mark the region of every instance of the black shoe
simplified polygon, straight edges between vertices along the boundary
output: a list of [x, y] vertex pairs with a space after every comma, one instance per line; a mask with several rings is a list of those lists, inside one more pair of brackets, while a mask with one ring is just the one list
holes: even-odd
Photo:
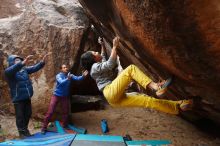
[[125, 137], [122, 138], [126, 141], [132, 141], [132, 139], [130, 135], [126, 134]]
[[46, 134], [46, 130], [44, 129], [42, 129], [41, 132], [42, 135], [45, 135]]
[[28, 129], [27, 128], [24, 132], [24, 134], [26, 137], [30, 137], [31, 135]]
[[19, 137], [20, 139], [24, 139], [26, 137], [24, 133], [24, 131], [19, 131]]

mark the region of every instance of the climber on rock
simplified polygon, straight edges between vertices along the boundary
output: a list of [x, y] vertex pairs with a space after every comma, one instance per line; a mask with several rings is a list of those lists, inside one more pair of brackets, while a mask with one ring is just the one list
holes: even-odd
[[179, 111], [186, 111], [192, 109], [192, 100], [184, 100], [174, 101], [161, 99], [157, 99], [149, 96], [145, 94], [135, 93], [125, 93], [125, 90], [132, 80], [134, 80], [140, 85], [144, 88], [150, 88], [156, 91], [156, 94], [159, 96], [163, 95], [167, 90], [167, 88], [170, 84], [172, 80], [171, 78], [158, 83], [154, 82], [147, 76], [135, 65], [130, 65], [125, 69], [117, 76], [117, 73], [115, 73], [115, 68], [117, 68], [117, 48], [119, 44], [119, 37], [115, 37], [113, 40], [113, 45], [112, 49], [111, 54], [108, 60], [106, 60], [106, 52], [105, 46], [103, 40], [99, 38], [98, 42], [101, 44], [101, 54], [97, 53], [99, 52], [89, 51], [85, 52], [81, 57], [81, 64], [84, 69], [88, 70], [91, 76], [96, 82], [99, 89], [112, 107], [137, 107], [152, 108], [166, 113], [173, 114], [179, 114]]
[[62, 107], [63, 115], [63, 127], [67, 127], [68, 122], [69, 106], [69, 96], [70, 84], [72, 80], [78, 81], [83, 80], [88, 73], [88, 71], [84, 71], [82, 75], [83, 76], [76, 76], [70, 73], [68, 73], [69, 71], [68, 67], [64, 64], [63, 63], [60, 67], [61, 72], [56, 75], [56, 86], [52, 97], [51, 98], [50, 104], [44, 120], [43, 125], [41, 130], [41, 134], [45, 134], [47, 130], [47, 126], [53, 114], [58, 103], [60, 102]]
[[33, 95], [33, 88], [32, 83], [29, 77], [29, 75], [38, 71], [44, 67], [46, 57], [50, 54], [46, 54], [40, 62], [33, 66], [26, 66], [28, 62], [33, 56], [34, 55], [29, 55], [24, 59], [19, 56], [15, 55], [11, 55], [8, 57], [8, 61], [9, 67], [5, 70], [5, 74], [7, 81], [9, 85], [12, 101], [14, 105], [15, 111], [16, 121], [16, 125], [19, 133], [19, 137], [22, 138], [29, 136], [31, 136], [30, 131], [29, 133], [28, 126], [29, 122], [32, 112], [31, 102], [31, 98]]

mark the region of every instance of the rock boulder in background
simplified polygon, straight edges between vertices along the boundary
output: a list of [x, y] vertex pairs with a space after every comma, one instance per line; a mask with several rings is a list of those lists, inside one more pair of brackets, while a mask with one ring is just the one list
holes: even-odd
[[10, 103], [10, 97], [8, 93], [8, 87], [6, 84], [4, 77], [4, 69], [7, 65], [7, 57], [11, 54], [16, 54], [24, 57], [30, 54], [34, 54], [34, 58], [30, 63], [30, 65], [39, 61], [46, 52], [52, 52], [52, 55], [48, 57], [46, 66], [40, 71], [32, 75], [31, 76], [34, 88], [34, 95], [32, 98], [33, 112], [35, 117], [46, 112], [55, 82], [55, 76], [59, 71], [59, 67], [63, 62], [71, 67], [75, 64], [80, 52], [82, 39], [89, 26], [89, 22], [80, 5], [77, 0], [32, 0], [27, 1], [16, 0], [8, 2], [9, 1], [1, 2], [0, 17], [0, 59], [2, 63], [0, 65], [1, 72], [0, 73], [0, 83], [1, 101], [6, 101]]

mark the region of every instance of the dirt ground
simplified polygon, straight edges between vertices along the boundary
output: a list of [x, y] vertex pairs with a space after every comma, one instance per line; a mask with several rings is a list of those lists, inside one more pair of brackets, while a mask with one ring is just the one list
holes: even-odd
[[[114, 108], [108, 107], [104, 110], [96, 111], [90, 111], [75, 113], [71, 115], [73, 123], [79, 127], [83, 127], [87, 129], [89, 134], [101, 134], [100, 122], [102, 118], [107, 120], [110, 131], [108, 134], [115, 135], [124, 135], [128, 134], [135, 140], [140, 140], [163, 139], [170, 140], [174, 146], [220, 146], [220, 139], [211, 136], [201, 131], [191, 124], [177, 116], [166, 114], [152, 110], [140, 108]], [[8, 139], [12, 138], [17, 135], [15, 124], [15, 120], [13, 116], [6, 117], [0, 117], [0, 123], [4, 132], [4, 134], [8, 136]], [[41, 130], [36, 127], [40, 126], [39, 121], [31, 120], [29, 127], [31, 132], [34, 133]]]

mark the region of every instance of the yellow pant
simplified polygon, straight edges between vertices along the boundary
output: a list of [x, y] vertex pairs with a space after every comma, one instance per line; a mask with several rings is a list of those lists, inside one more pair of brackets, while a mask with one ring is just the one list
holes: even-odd
[[125, 90], [132, 80], [134, 80], [143, 87], [146, 88], [149, 83], [153, 81], [152, 80], [142, 72], [139, 68], [134, 65], [131, 65], [121, 72], [119, 76], [108, 85], [104, 88], [103, 93], [110, 105], [116, 107], [139, 107], [152, 108], [166, 113], [173, 114], [178, 114], [179, 112], [178, 106], [179, 102], [177, 101], [166, 100], [158, 99], [151, 97], [145, 94], [135, 93], [126, 93], [124, 92]]

